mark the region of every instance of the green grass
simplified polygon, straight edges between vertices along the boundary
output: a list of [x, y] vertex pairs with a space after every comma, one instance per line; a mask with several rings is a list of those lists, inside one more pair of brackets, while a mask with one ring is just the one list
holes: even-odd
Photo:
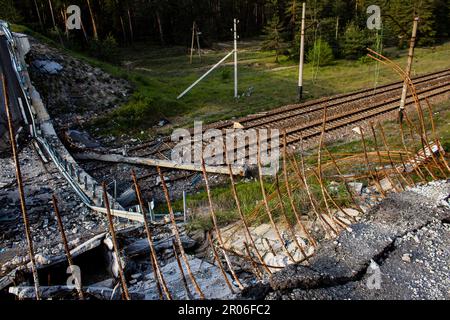
[[[226, 54], [226, 50], [212, 51], [203, 56], [202, 63], [194, 56], [194, 63], [190, 66], [188, 56], [183, 53], [183, 48], [156, 49], [141, 44], [135, 48], [128, 48], [121, 51], [122, 60], [133, 61], [135, 69], [128, 75], [137, 85], [137, 92], [129, 103], [115, 111], [110, 116], [116, 124], [115, 132], [127, 132], [131, 129], [148, 130], [154, 120], [160, 117], [168, 117], [175, 127], [191, 126], [194, 120], [210, 122], [242, 116], [295, 102], [296, 95], [297, 64], [286, 57], [281, 58], [280, 64], [274, 64], [274, 52], [260, 51], [258, 41], [250, 41], [239, 54], [239, 93], [245, 92], [251, 87], [255, 88], [251, 97], [243, 97], [237, 100], [233, 99], [233, 68], [230, 63], [217, 69], [184, 97], [180, 100], [176, 100], [177, 96], [211, 66]], [[309, 64], [305, 69], [305, 96], [309, 99], [371, 87], [375, 85], [375, 63], [363, 63], [354, 61], [338, 60], [333, 65], [319, 68], [316, 80], [312, 79], [314, 71]], [[420, 74], [450, 67], [448, 56], [450, 49], [450, 43], [432, 49], [424, 48], [417, 48], [413, 74]], [[382, 66], [378, 80], [379, 85], [397, 80], [398, 76], [389, 69]], [[393, 60], [403, 65], [406, 60], [406, 51], [391, 50], [391, 56], [399, 56]]]
[[[143, 132], [142, 138], [150, 139], [158, 134], [167, 134], [175, 127], [191, 127], [194, 120], [201, 120], [208, 123], [263, 111], [296, 102], [296, 92], [298, 73], [297, 61], [290, 60], [285, 56], [281, 56], [279, 64], [274, 63], [275, 57], [274, 52], [261, 50], [261, 39], [243, 40], [239, 45], [239, 93], [242, 94], [252, 87], [254, 91], [250, 97], [245, 96], [237, 100], [233, 96], [233, 67], [231, 58], [222, 66], [218, 68], [180, 100], [175, 99], [179, 94], [231, 50], [231, 43], [217, 44], [215, 50], [208, 50], [202, 57], [202, 62], [196, 55], [191, 66], [186, 47], [159, 47], [144, 43], [137, 43], [130, 47], [119, 49], [119, 61], [132, 63], [131, 69], [90, 58], [84, 54], [72, 51], [68, 53], [115, 76], [130, 80], [135, 85], [135, 91], [129, 102], [119, 107], [103, 118], [92, 120], [91, 127], [100, 127], [100, 135], [138, 135]], [[359, 61], [337, 60], [334, 64], [315, 69], [309, 64], [305, 65], [304, 79], [305, 99], [312, 99], [339, 93], [349, 92], [375, 85], [375, 80], [379, 85], [398, 80], [398, 75], [388, 68], [382, 65], [379, 77], [375, 79], [375, 62], [364, 63]], [[450, 67], [450, 43], [430, 48], [416, 48], [412, 75], [435, 71]], [[24, 26], [14, 25], [12, 30], [29, 34], [47, 43], [62, 48], [59, 44]], [[406, 63], [407, 51], [388, 47], [387, 54], [403, 67]], [[162, 117], [167, 118], [172, 122], [171, 126], [160, 129], [154, 129], [155, 123]], [[318, 75], [313, 79], [314, 74]]]

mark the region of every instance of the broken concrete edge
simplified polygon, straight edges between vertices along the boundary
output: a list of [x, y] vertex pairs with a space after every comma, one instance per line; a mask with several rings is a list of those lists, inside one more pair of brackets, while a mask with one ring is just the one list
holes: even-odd
[[[88, 240], [70, 251], [73, 259], [84, 253], [98, 247], [102, 244], [105, 238], [107, 233], [101, 233]], [[24, 267], [31, 272], [31, 263], [28, 259], [23, 265], [18, 267], [12, 271], [7, 275], [0, 279], [0, 291], [13, 284], [16, 277], [17, 271]], [[37, 266], [38, 270], [44, 269], [53, 266], [66, 260], [67, 259], [65, 255], [53, 257], [45, 264], [38, 264]]]
[[[80, 289], [85, 293], [94, 297], [101, 300], [121, 300], [121, 289], [116, 290], [111, 288], [92, 286], [87, 286]], [[41, 298], [48, 299], [58, 297], [73, 295], [77, 295], [77, 289], [74, 285], [73, 287], [59, 285], [50, 287], [44, 286], [40, 286], [40, 292]], [[36, 299], [36, 294], [34, 286], [14, 286], [10, 287], [8, 292], [16, 296], [20, 299]], [[144, 300], [145, 296], [144, 294], [136, 292], [130, 292], [132, 300]]]
[[[413, 233], [424, 228], [435, 222], [444, 222], [450, 217], [450, 211], [447, 206], [433, 205], [429, 203], [429, 199], [416, 192], [410, 190], [402, 193], [391, 194], [383, 201], [371, 209], [361, 221], [351, 226], [352, 232], [344, 231], [335, 239], [324, 241], [320, 246], [316, 255], [305, 265], [297, 264], [291, 265], [281, 271], [274, 273], [269, 279], [248, 288], [241, 292], [239, 299], [266, 299], [270, 293], [277, 299], [289, 294], [293, 290], [300, 290], [304, 292], [304, 296], [308, 297], [309, 290], [333, 288], [352, 283], [356, 283], [363, 280], [367, 273], [372, 261], [380, 265], [388, 258], [391, 252], [395, 250], [396, 242], [404, 237], [409, 233]], [[449, 187], [450, 182], [446, 182]]]
[[[27, 89], [29, 97], [31, 98], [31, 111], [39, 126], [42, 137], [38, 137], [39, 132], [34, 132], [36, 139], [40, 145], [47, 149], [43, 140], [57, 150], [60, 155], [70, 163], [77, 164], [75, 160], [62, 143], [55, 131], [48, 112], [46, 109], [39, 93], [33, 85], [30, 77], [27, 68], [23, 67], [20, 74], [25, 81], [25, 89]], [[95, 203], [95, 199], [91, 198], [83, 187], [73, 179], [70, 178], [64, 170], [56, 163], [55, 159], [52, 159], [60, 172], [66, 179], [77, 194], [81, 191], [84, 195], [90, 199], [91, 203]], [[25, 57], [28, 52], [30, 47], [27, 36], [23, 35], [20, 35], [20, 46], [18, 46], [19, 58], [23, 66], [26, 66]], [[91, 184], [98, 183], [83, 169], [77, 165], [80, 176], [85, 176]], [[123, 210], [119, 203], [118, 205], [112, 196], [108, 194], [108, 197], [111, 203], [115, 203], [119, 210]], [[85, 202], [82, 196], [82, 202], [89, 206], [92, 210], [94, 207]], [[46, 150], [48, 154], [51, 154], [50, 150]], [[126, 215], [122, 217], [129, 219]]]
[[[103, 244], [112, 252], [113, 248], [108, 233], [105, 232], [98, 234], [81, 244], [71, 250], [70, 251], [73, 259], [85, 253], [98, 247]], [[136, 240], [136, 241], [128, 245], [123, 248], [125, 255], [130, 258], [144, 256], [150, 251], [147, 238]], [[16, 268], [2, 278], [0, 278], [0, 291], [13, 285], [18, 271], [25, 268], [25, 272], [31, 272], [31, 263], [28, 259], [23, 265]], [[54, 266], [67, 260], [66, 255], [61, 255], [50, 258], [45, 264], [39, 263], [37, 265], [38, 270], [42, 270]], [[172, 242], [171, 237], [167, 239], [163, 239], [155, 242], [155, 249], [157, 252], [172, 248]], [[184, 249], [188, 250], [193, 248], [197, 242], [186, 235], [182, 235], [181, 239]], [[121, 236], [130, 234], [139, 230], [142, 226], [132, 226], [117, 231], [117, 236]], [[112, 255], [111, 265], [118, 264], [115, 260], [115, 255]]]

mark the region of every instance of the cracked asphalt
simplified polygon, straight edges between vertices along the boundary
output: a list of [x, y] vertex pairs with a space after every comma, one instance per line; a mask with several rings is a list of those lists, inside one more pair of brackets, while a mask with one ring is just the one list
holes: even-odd
[[450, 206], [441, 200], [450, 194], [450, 181], [438, 181], [398, 194], [391, 194], [372, 210], [358, 223], [352, 226], [352, 232], [345, 231], [338, 238], [323, 243], [317, 254], [310, 260], [308, 265], [293, 265], [273, 275], [268, 282], [254, 287], [243, 293], [242, 298], [314, 300], [321, 299], [352, 299], [357, 300], [388, 299], [392, 300], [450, 299], [450, 227], [449, 222]]

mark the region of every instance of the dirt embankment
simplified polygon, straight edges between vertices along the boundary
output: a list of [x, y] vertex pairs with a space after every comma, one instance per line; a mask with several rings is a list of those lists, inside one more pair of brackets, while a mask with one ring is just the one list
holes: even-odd
[[32, 81], [41, 95], [52, 118], [58, 128], [64, 128], [82, 124], [106, 112], [110, 111], [127, 100], [132, 91], [132, 86], [128, 81], [114, 77], [100, 69], [49, 46], [38, 42], [34, 39], [30, 38], [31, 49], [27, 59], [30, 66], [29, 70]]

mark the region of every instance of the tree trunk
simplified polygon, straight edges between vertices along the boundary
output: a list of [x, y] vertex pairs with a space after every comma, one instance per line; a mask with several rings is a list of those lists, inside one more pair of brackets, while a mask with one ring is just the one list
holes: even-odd
[[130, 10], [129, 7], [127, 11], [128, 15], [129, 25], [131, 38], [131, 42], [135, 41], [134, 40], [134, 35], [132, 23]]
[[164, 45], [165, 43], [164, 39], [164, 35], [161, 21], [159, 12], [160, 11], [156, 10], [156, 15], [158, 26], [160, 36], [161, 44]]
[[52, 19], [53, 25], [55, 30], [57, 30], [57, 29], [54, 13], [52, 4], [51, 0], [48, 0], [49, 5]]
[[41, 17], [39, 8], [37, 3], [36, 0], [34, 0], [34, 2], [38, 18], [41, 28], [44, 29], [44, 27], [43, 22]]
[[120, 21], [123, 35], [123, 39], [126, 44], [127, 41], [127, 37], [125, 28], [124, 23], [122, 16], [118, 17], [120, 18]]
[[58, 28], [56, 24], [55, 16], [54, 15], [53, 6], [51, 0], [48, 0], [49, 5], [51, 13], [52, 20], [54, 28], [54, 29], [56, 32], [60, 41], [61, 44], [64, 48], [64, 43], [62, 39], [61, 35]]
[[94, 14], [91, 5], [90, 0], [87, 0], [87, 2], [91, 18], [93, 30], [93, 36], [95, 40], [98, 40], [97, 26], [95, 20]]

